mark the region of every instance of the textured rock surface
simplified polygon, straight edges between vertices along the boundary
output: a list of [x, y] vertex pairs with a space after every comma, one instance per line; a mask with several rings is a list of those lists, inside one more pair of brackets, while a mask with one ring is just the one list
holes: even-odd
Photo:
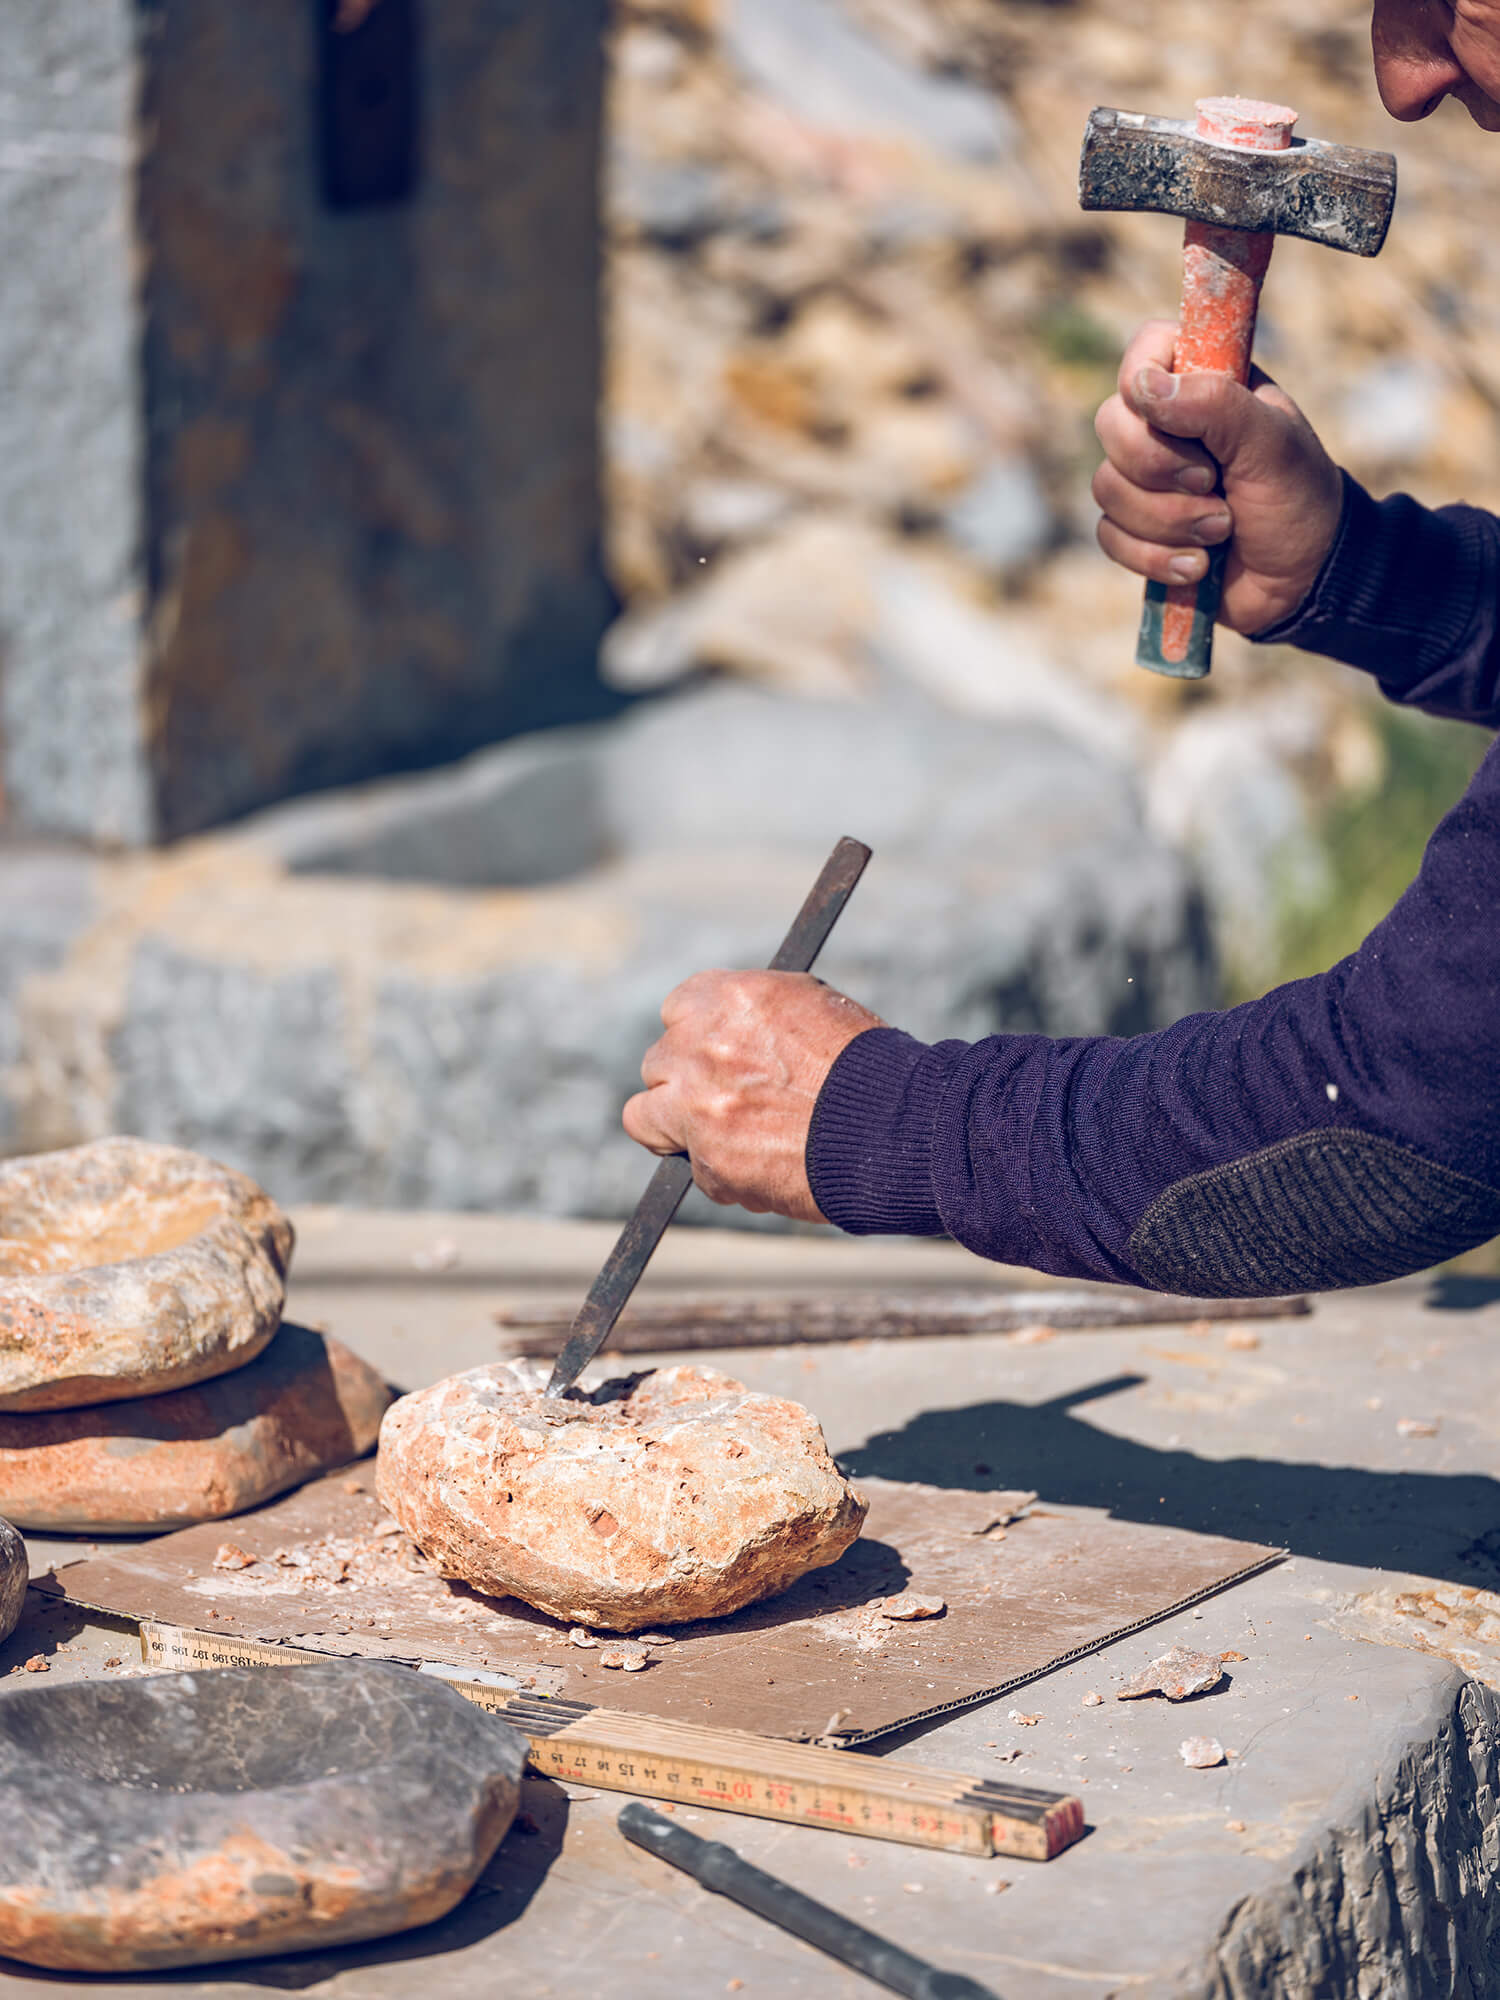
[[7, 1520], [0, 1518], [0, 1643], [7, 1639], [18, 1622], [24, 1603], [28, 1577], [28, 1559], [22, 1538]]
[[324, 1471], [359, 1457], [373, 1445], [391, 1393], [376, 1372], [333, 1338], [287, 1323], [266, 1351], [245, 1367], [198, 1386], [92, 1408], [27, 1414], [0, 1414], [0, 1512], [27, 1529], [71, 1531], [165, 1530], [237, 1513]]
[[1282, 1883], [1237, 1901], [1205, 1962], [1150, 1988], [1164, 2000], [1257, 2000], [1265, 1994], [1379, 1996], [1379, 2000], [1475, 2000], [1500, 1988], [1500, 1705], [1491, 1691], [1473, 1681], [1454, 1684], [1450, 1710], [1426, 1738], [1413, 1741], [1371, 1778], [1362, 1772], [1330, 1806], [1328, 1827], [1300, 1850]]
[[293, 1235], [291, 1224], [272, 1200], [250, 1180], [201, 1156], [165, 1145], [118, 1137], [0, 1164], [0, 1411], [56, 1410], [177, 1389], [243, 1365], [264, 1348], [279, 1324]]
[[172, 1674], [121, 1683], [10, 1693], [0, 1700], [0, 1953], [40, 1966], [87, 1971], [131, 1971], [330, 1946], [403, 1930], [441, 1917], [465, 1895], [511, 1824], [518, 1800], [526, 1743], [512, 1728], [430, 1679], [384, 1662]]
[[835, 1561], [856, 1537], [867, 1508], [836, 1470], [815, 1419], [797, 1403], [753, 1393], [718, 1371], [682, 1365], [606, 1382], [587, 1398], [549, 1401], [538, 1392], [544, 1376], [524, 1363], [468, 1371], [398, 1401], [382, 1424], [376, 1491], [403, 1528], [449, 1574], [493, 1594], [510, 1594], [561, 1619], [619, 1630], [726, 1615], [786, 1587], [807, 1571]]

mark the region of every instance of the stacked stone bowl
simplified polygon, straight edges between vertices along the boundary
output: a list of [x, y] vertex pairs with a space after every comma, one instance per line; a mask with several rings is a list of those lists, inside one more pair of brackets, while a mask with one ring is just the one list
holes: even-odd
[[[293, 1227], [273, 1201], [247, 1177], [183, 1149], [123, 1137], [0, 1163], [0, 1516], [36, 1532], [160, 1532], [236, 1513], [370, 1450], [391, 1395], [376, 1372], [330, 1337], [281, 1320]], [[0, 1542], [0, 1637], [6, 1601], [4, 1546]]]

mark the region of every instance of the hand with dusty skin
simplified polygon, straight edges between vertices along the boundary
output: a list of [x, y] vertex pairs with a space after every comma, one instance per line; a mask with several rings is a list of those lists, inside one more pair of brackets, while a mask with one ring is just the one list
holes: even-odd
[[1271, 379], [1253, 369], [1249, 388], [1210, 372], [1176, 377], [1170, 371], [1178, 328], [1155, 320], [1136, 333], [1121, 363], [1118, 391], [1099, 411], [1095, 429], [1106, 454], [1092, 485], [1102, 515], [1097, 537], [1106, 554], [1127, 569], [1162, 583], [1197, 583], [1208, 569], [1208, 549], [1232, 537], [1218, 621], [1241, 633], [1257, 634], [1292, 614], [1309, 593], [1335, 540], [1341, 516], [1343, 489], [1339, 472], [1303, 415]]
[[870, 1011], [806, 974], [723, 970], [699, 973], [675, 989], [661, 1007], [665, 1031], [641, 1064], [646, 1089], [628, 1101], [622, 1117], [627, 1135], [655, 1154], [688, 1153], [697, 1185], [713, 1202], [815, 1222], [825, 1221], [813, 1200], [805, 1160], [809, 1128], [819, 1093], [836, 1058], [859, 1033], [885, 1024]]

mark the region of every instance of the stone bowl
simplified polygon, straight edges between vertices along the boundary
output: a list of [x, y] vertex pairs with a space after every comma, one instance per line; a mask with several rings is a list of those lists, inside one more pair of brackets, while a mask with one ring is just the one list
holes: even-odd
[[28, 1557], [22, 1537], [7, 1519], [0, 1518], [0, 1644], [5, 1641], [18, 1624], [24, 1605], [29, 1575]]
[[518, 1732], [433, 1679], [389, 1662], [349, 1662], [177, 1673], [125, 1681], [5, 1691], [0, 1710], [0, 1955], [52, 1969], [95, 1972], [139, 1971], [342, 1945], [403, 1930], [441, 1918], [468, 1892], [512, 1823], [527, 1746]]
[[128, 1138], [112, 1138], [0, 1164], [0, 1410], [40, 1411], [89, 1405], [182, 1387], [242, 1366], [266, 1345], [279, 1325], [294, 1234], [288, 1218], [252, 1180], [190, 1151]]
[[231, 1375], [154, 1396], [81, 1409], [0, 1415], [0, 1514], [33, 1531], [85, 1533], [163, 1532], [238, 1513], [370, 1451], [393, 1393], [376, 1370], [329, 1335], [286, 1322], [268, 1349]]

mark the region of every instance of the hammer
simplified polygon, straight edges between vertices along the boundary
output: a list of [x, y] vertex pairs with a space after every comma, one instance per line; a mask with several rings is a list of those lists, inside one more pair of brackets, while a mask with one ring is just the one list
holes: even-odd
[[[1396, 161], [1392, 154], [1291, 137], [1297, 113], [1284, 106], [1233, 97], [1200, 99], [1196, 124], [1098, 107], [1089, 116], [1080, 165], [1080, 204], [1086, 210], [1144, 210], [1186, 218], [1180, 336], [1174, 358], [1174, 373], [1213, 372], [1247, 383], [1260, 290], [1276, 234], [1294, 235], [1365, 256], [1377, 255], [1385, 239], [1395, 201]], [[1176, 678], [1197, 679], [1208, 675], [1227, 544], [1211, 550], [1208, 572], [1196, 586], [1147, 583], [1136, 664]]]

